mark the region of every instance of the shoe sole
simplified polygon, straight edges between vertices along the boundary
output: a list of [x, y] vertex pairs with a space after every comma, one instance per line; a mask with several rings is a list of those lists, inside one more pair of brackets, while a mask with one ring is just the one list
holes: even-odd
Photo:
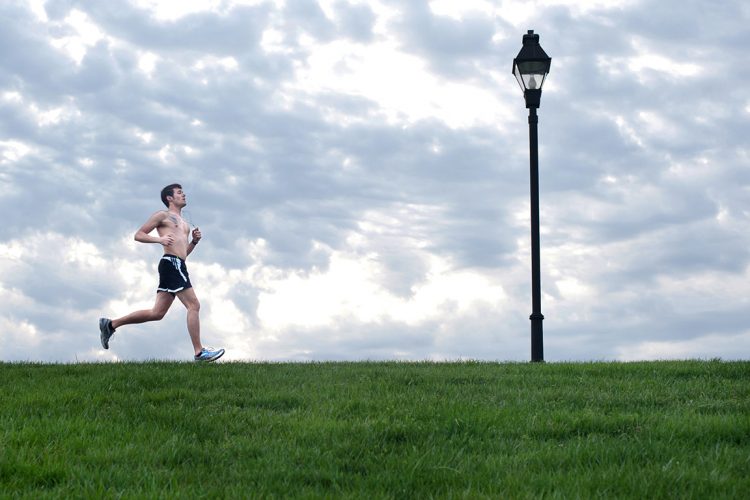
[[100, 334], [100, 338], [101, 344], [104, 349], [109, 349], [108, 342], [111, 335], [108, 335], [108, 331], [107, 322], [106, 318], [102, 318], [99, 320]]

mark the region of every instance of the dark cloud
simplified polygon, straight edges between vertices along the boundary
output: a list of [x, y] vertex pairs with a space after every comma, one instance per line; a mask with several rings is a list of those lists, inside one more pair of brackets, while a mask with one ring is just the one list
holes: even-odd
[[369, 42], [373, 39], [373, 29], [376, 17], [371, 8], [364, 4], [351, 4], [346, 1], [340, 1], [335, 4], [335, 11], [338, 18], [337, 25], [340, 33], [358, 42], [364, 43]]
[[334, 25], [316, 2], [308, 2], [304, 0], [290, 0], [285, 3], [284, 10], [285, 30], [289, 33], [298, 35], [302, 33], [306, 33], [313, 36], [318, 39], [324, 41], [331, 40], [335, 35]]
[[22, 91], [31, 93], [35, 99], [45, 104], [58, 99], [70, 70], [70, 64], [66, 61], [50, 46], [45, 27], [34, 19], [30, 12], [16, 5], [4, 3], [0, 8], [0, 43], [7, 49], [0, 51], [0, 77], [4, 90]]
[[[498, 18], [493, 19], [477, 13], [469, 15], [460, 20], [433, 14], [427, 2], [394, 2], [390, 4], [400, 12], [394, 23], [403, 50], [408, 53], [413, 53], [425, 58], [435, 71], [454, 78], [478, 75], [479, 68], [486, 70], [496, 65], [494, 48], [492, 42], [493, 36], [499, 33], [504, 34], [510, 30], [510, 26]], [[506, 65], [510, 68], [510, 60]]]
[[203, 13], [190, 14], [173, 21], [160, 21], [151, 17], [148, 11], [134, 7], [129, 2], [122, 0], [107, 2], [89, 2], [73, 0], [53, 0], [46, 3], [45, 7], [50, 17], [59, 19], [63, 18], [74, 8], [84, 11], [98, 25], [111, 36], [138, 47], [148, 47], [152, 50], [162, 52], [167, 55], [177, 53], [183, 56], [198, 56], [208, 54], [232, 55], [245, 53], [257, 45], [263, 29], [267, 22], [270, 9], [267, 5], [251, 6], [238, 6], [225, 13], [207, 15]]

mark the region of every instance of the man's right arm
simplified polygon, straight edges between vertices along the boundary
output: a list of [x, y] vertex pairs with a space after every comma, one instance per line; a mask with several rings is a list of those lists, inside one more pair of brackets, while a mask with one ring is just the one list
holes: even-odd
[[172, 234], [161, 237], [162, 236], [150, 236], [149, 234], [161, 224], [166, 217], [166, 212], [162, 211], [153, 214], [135, 234], [134, 239], [139, 242], [146, 243], [159, 243], [165, 246], [169, 245], [173, 242], [173, 238]]

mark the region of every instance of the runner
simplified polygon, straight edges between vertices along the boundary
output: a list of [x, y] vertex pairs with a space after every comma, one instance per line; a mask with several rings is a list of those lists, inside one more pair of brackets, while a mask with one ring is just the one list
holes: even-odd
[[[187, 328], [194, 350], [194, 360], [199, 361], [215, 361], [225, 353], [224, 349], [205, 348], [201, 343], [199, 314], [200, 304], [191, 284], [185, 261], [202, 238], [199, 228], [192, 229], [192, 238], [189, 243], [187, 238], [191, 235], [190, 226], [182, 217], [182, 210], [186, 205], [186, 196], [180, 184], [172, 184], [162, 189], [161, 198], [168, 210], [155, 212], [135, 234], [135, 240], [144, 243], [157, 243], [163, 245], [164, 253], [159, 263], [159, 285], [154, 306], [150, 309], [136, 311], [117, 319], [100, 318], [99, 323], [101, 344], [104, 349], [108, 349], [110, 340], [118, 328], [130, 324], [136, 324], [162, 320], [177, 296], [187, 309]], [[149, 235], [155, 228], [159, 236]]]

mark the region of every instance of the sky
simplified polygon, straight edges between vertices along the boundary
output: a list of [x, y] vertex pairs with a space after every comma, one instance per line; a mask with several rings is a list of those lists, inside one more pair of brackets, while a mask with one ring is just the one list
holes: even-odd
[[0, 361], [89, 362], [192, 359], [184, 309], [177, 301], [162, 322], [121, 327], [105, 351], [99, 344], [98, 320], [153, 306], [161, 246], [134, 242], [133, 234], [161, 205], [159, 194], [164, 185], [180, 182], [188, 195], [187, 217], [202, 230], [203, 239], [187, 263], [200, 302], [202, 343], [227, 349], [226, 361], [454, 360], [529, 361], [531, 302], [528, 111], [511, 69], [526, 30], [534, 29], [552, 62], [538, 109], [544, 351], [546, 361], [620, 361], [699, 358], [750, 359], [750, 67], [750, 4], [742, 0], [242, 0], [9, 0], [0, 6]]

